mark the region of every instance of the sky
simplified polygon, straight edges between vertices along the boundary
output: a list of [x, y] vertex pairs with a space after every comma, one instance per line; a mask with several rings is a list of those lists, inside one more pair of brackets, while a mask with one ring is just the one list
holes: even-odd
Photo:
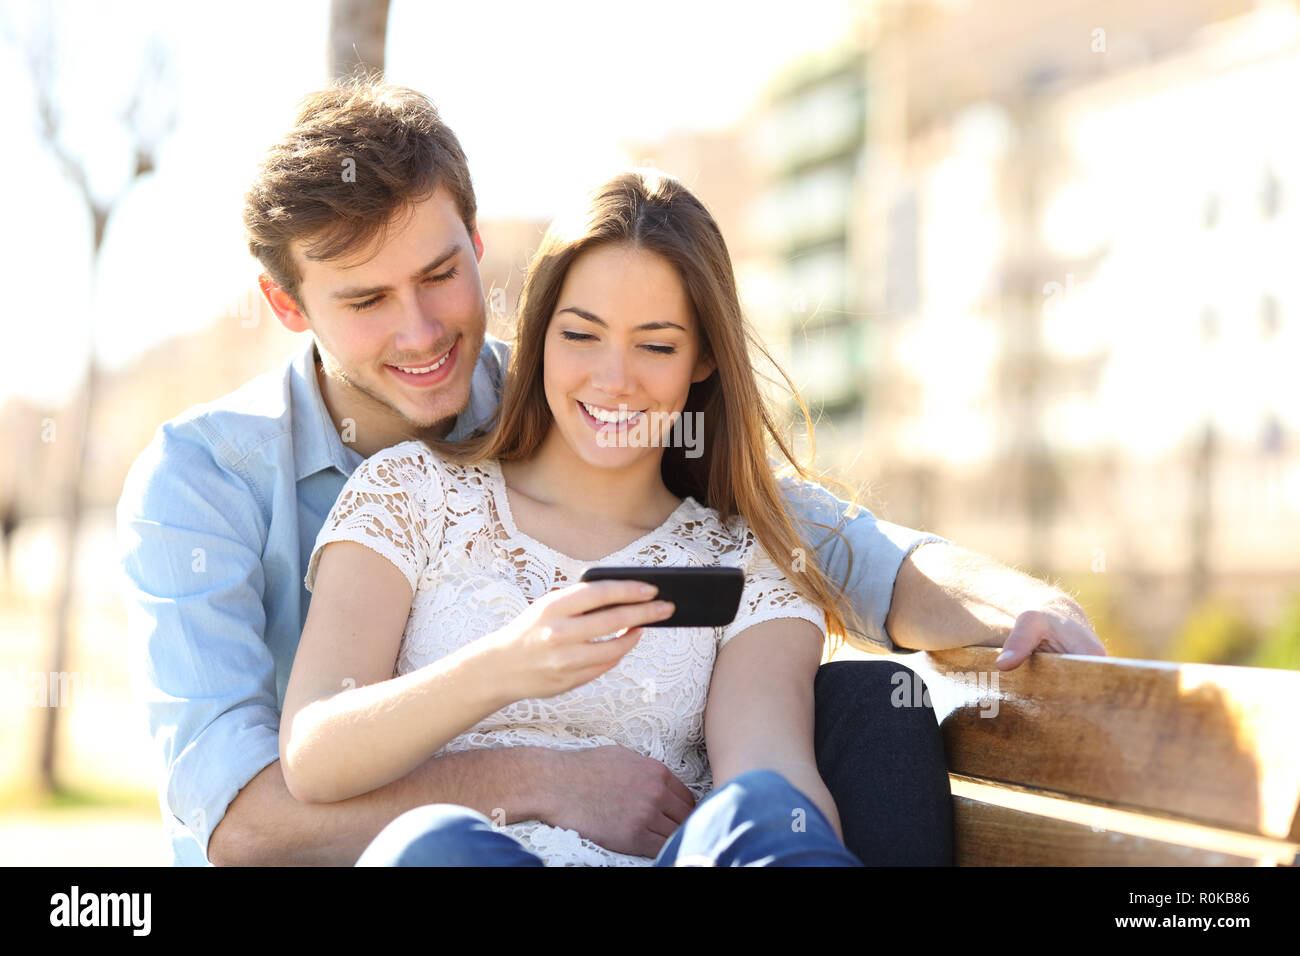
[[[102, 364], [117, 369], [148, 346], [206, 324], [243, 294], [258, 271], [244, 244], [239, 218], [243, 192], [263, 151], [288, 128], [297, 99], [324, 84], [328, 2], [234, 2], [206, 5], [76, 0], [42, 3], [0, 0], [0, 81], [12, 94], [0, 99], [0, 120], [5, 131], [5, 224], [0, 236], [5, 295], [0, 314], [9, 348], [0, 350], [0, 403], [14, 394], [39, 403], [64, 401], [84, 368], [91, 340]], [[588, 2], [427, 3], [393, 0], [388, 30], [387, 79], [428, 93], [466, 148], [483, 218], [548, 216], [618, 166], [633, 161], [618, 146], [623, 141], [651, 141], [671, 132], [729, 127], [744, 117], [773, 75], [792, 60], [841, 40], [861, 0], [802, 0], [794, 18], [787, 3], [675, 0], [629, 5]], [[83, 203], [37, 135], [32, 80], [24, 62], [48, 10], [54, 17], [56, 97], [72, 151], [89, 159], [91, 186], [104, 199], [120, 196], [104, 242], [98, 275], [92, 283], [90, 222]], [[145, 62], [151, 34], [166, 54], [178, 123], [157, 153], [157, 172], [124, 191], [132, 164], [119, 115]]]

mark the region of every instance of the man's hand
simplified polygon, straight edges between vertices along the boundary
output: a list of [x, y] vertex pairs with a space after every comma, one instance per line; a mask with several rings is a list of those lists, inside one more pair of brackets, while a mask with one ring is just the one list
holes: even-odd
[[540, 818], [547, 824], [572, 830], [612, 851], [654, 858], [694, 808], [695, 796], [664, 764], [616, 744], [582, 750], [555, 751], [551, 773], [552, 787], [548, 804]]
[[897, 574], [886, 629], [897, 646], [929, 651], [972, 645], [1004, 647], [996, 663], [1003, 672], [1017, 667], [1035, 651], [1105, 656], [1106, 649], [1078, 604], [1061, 590], [1006, 566], [986, 556], [943, 543], [921, 545], [905, 558]]
[[1106, 656], [1106, 649], [1088, 621], [1082, 609], [1072, 602], [1059, 601], [1049, 604], [1041, 609], [1025, 611], [1018, 616], [995, 663], [999, 670], [1006, 671], [1016, 668], [1035, 651]]

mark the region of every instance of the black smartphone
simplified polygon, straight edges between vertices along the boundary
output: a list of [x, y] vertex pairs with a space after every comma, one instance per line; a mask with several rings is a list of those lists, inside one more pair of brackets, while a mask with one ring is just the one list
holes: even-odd
[[650, 583], [659, 590], [654, 600], [667, 600], [674, 604], [675, 611], [669, 618], [644, 625], [644, 627], [714, 627], [726, 625], [734, 619], [742, 595], [744, 576], [742, 569], [730, 567], [593, 567], [582, 573], [582, 582], [608, 580], [634, 580]]

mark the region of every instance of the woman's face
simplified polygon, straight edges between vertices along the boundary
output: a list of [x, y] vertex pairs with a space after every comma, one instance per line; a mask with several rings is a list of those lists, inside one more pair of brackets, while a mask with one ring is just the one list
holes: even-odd
[[709, 377], [715, 365], [704, 353], [698, 330], [685, 290], [676, 269], [660, 255], [625, 244], [599, 246], [579, 256], [569, 268], [546, 333], [544, 352], [544, 388], [555, 426], [570, 448], [589, 465], [622, 469], [650, 459], [657, 468], [664, 447], [671, 440], [672, 424], [684, 407], [691, 384]]

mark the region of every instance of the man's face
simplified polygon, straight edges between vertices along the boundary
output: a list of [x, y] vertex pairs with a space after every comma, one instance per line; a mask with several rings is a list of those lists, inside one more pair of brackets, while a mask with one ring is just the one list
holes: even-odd
[[440, 186], [428, 199], [396, 215], [378, 251], [364, 260], [374, 247], [348, 259], [324, 261], [306, 259], [303, 242], [291, 245], [302, 279], [300, 294], [306, 319], [318, 340], [327, 379], [327, 401], [336, 417], [355, 416], [359, 430], [371, 429], [372, 436], [358, 435], [358, 450], [365, 451], [378, 439], [391, 444], [391, 433], [403, 429], [443, 436], [468, 403], [472, 374], [484, 339], [487, 314], [477, 265], [483, 250], [476, 230], [471, 236], [448, 192]]

